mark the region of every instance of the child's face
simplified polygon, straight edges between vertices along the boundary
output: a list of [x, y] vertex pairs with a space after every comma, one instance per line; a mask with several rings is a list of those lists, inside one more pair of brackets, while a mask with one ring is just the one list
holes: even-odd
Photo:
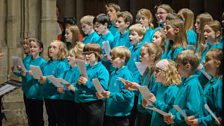
[[139, 35], [136, 31], [132, 31], [129, 36], [130, 42], [131, 44], [136, 45], [138, 44], [136, 43], [139, 43], [143, 37], [144, 36], [139, 36]]
[[58, 56], [60, 48], [58, 47], [60, 47], [59, 43], [55, 42], [51, 42], [49, 47], [48, 50], [49, 58], [51, 58], [53, 60], [58, 58]]
[[128, 25], [127, 25], [122, 17], [118, 17], [117, 21], [116, 22], [116, 26], [118, 29], [118, 30], [122, 31], [127, 29]]
[[148, 27], [149, 25], [149, 19], [145, 16], [141, 15], [137, 15], [136, 22], [142, 24], [143, 27]]
[[66, 29], [65, 34], [66, 43], [67, 42], [72, 42], [72, 36], [73, 38], [72, 32], [68, 29]]
[[165, 22], [166, 18], [168, 14], [165, 9], [161, 8], [158, 8], [156, 14], [156, 15], [158, 22]]
[[204, 34], [203, 34], [205, 38], [205, 41], [208, 42], [215, 42], [216, 36], [215, 32], [210, 26], [206, 25], [205, 24], [204, 30]]
[[175, 35], [175, 29], [170, 25], [166, 25], [164, 30], [166, 34], [167, 38], [173, 40]]
[[110, 19], [110, 21], [115, 21], [117, 17], [117, 13], [115, 9], [114, 8], [109, 6], [109, 7], [106, 8], [106, 12]]
[[106, 23], [105, 25], [104, 25], [97, 22], [94, 24], [95, 30], [99, 35], [103, 35], [103, 32], [104, 34], [107, 29]]
[[32, 41], [30, 44], [30, 50], [31, 54], [33, 57], [39, 55], [40, 53], [41, 51], [42, 53], [42, 47], [41, 49], [37, 42]]
[[70, 66], [75, 66], [76, 64], [76, 58], [74, 54], [73, 55], [72, 50], [70, 50], [68, 54], [68, 62]]
[[158, 45], [160, 45], [162, 41], [161, 32], [157, 31], [156, 31], [154, 34], [152, 42]]
[[87, 24], [83, 24], [82, 23], [81, 28], [84, 33], [84, 34], [89, 35], [91, 32], [93, 28], [93, 27]]
[[89, 64], [93, 64], [98, 61], [97, 60], [97, 59], [94, 53], [92, 52], [85, 52], [84, 54], [86, 62]]
[[181, 63], [177, 62], [177, 69], [181, 77], [187, 77], [188, 75], [188, 73], [186, 69], [186, 66]]
[[112, 56], [111, 60], [112, 58], [112, 64], [114, 67], [121, 68], [124, 64], [125, 58], [115, 57]]
[[153, 55], [150, 55], [145, 47], [144, 46], [141, 48], [140, 55], [140, 61], [141, 63], [149, 66], [153, 66], [154, 60], [152, 56]]
[[163, 82], [165, 77], [165, 71], [161, 69], [156, 67], [154, 73], [154, 75], [156, 82]]
[[204, 66], [207, 72], [208, 72], [214, 76], [216, 75], [217, 67], [218, 69], [219, 65], [218, 66], [216, 62], [218, 61], [216, 60], [212, 57], [212, 56], [216, 55], [213, 53], [215, 52], [209, 51], [206, 56], [205, 63], [204, 61]]
[[24, 41], [22, 45], [23, 45], [23, 49], [25, 54], [29, 54], [30, 52], [30, 43], [26, 41]]
[[195, 24], [195, 31], [198, 33], [200, 33], [200, 28], [199, 30], [200, 25], [200, 21], [197, 17]]

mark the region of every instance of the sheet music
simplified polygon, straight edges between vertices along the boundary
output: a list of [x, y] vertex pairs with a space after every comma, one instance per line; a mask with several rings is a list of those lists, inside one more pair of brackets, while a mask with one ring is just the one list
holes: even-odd
[[52, 75], [46, 77], [57, 87], [63, 87], [61, 83], [59, 82], [57, 78]]
[[100, 94], [104, 91], [106, 91], [104, 89], [97, 78], [96, 78], [92, 79], [92, 80], [97, 92]]
[[137, 68], [141, 75], [143, 75], [143, 74], [145, 71], [147, 67], [147, 65], [145, 65], [140, 62], [135, 62], [135, 64]]
[[120, 77], [118, 77], [118, 81], [119, 79], [124, 85], [128, 85], [125, 83], [129, 81], [127, 80], [126, 80]]
[[0, 88], [0, 96], [5, 95], [3, 94], [7, 93], [16, 88], [17, 87], [7, 84], [5, 85], [4, 86]]
[[36, 79], [40, 79], [41, 76], [43, 76], [42, 72], [39, 66], [30, 65], [30, 69], [32, 72], [34, 78]]
[[68, 87], [71, 83], [68, 82], [62, 78], [57, 78], [57, 79], [59, 82], [64, 84]]
[[220, 122], [216, 116], [212, 111], [206, 103], [204, 106], [205, 108], [211, 115], [215, 120], [217, 123], [222, 124]]
[[139, 86], [138, 88], [140, 92], [143, 97], [147, 102], [148, 105], [151, 105], [152, 104], [151, 101], [148, 100], [152, 97], [152, 95], [147, 86]]
[[76, 59], [76, 62], [78, 66], [78, 68], [81, 74], [82, 75], [88, 79], [87, 72], [86, 73], [86, 68], [85, 61], [80, 59]]
[[201, 69], [199, 69], [200, 73], [201, 71], [203, 75], [209, 80], [212, 78], [210, 77], [212, 76], [208, 75], [208, 73]]
[[169, 113], [163, 111], [155, 107], [150, 108], [148, 107], [146, 108], [154, 111], [155, 111], [160, 114], [164, 116], [169, 115]]
[[12, 56], [12, 62], [14, 67], [13, 72], [19, 72], [17, 68], [17, 66], [21, 66], [22, 69], [26, 71], [26, 69], [21, 58], [17, 56]]
[[103, 48], [108, 58], [111, 59], [110, 53], [111, 49], [109, 42], [110, 41], [105, 41], [101, 44], [103, 44]]
[[186, 120], [187, 116], [183, 111], [178, 105], [173, 105], [173, 106], [181, 115], [182, 116], [183, 116]]

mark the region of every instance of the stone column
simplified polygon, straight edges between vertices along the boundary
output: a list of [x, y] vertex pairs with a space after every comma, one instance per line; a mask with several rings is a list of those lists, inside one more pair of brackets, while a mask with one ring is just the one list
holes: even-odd
[[44, 42], [44, 49], [45, 47], [44, 55], [45, 59], [47, 56], [47, 47], [48, 47], [50, 42], [53, 40], [57, 39], [57, 31], [58, 25], [56, 21], [56, 0], [41, 0], [41, 17], [40, 21], [41, 23], [40, 36], [40, 40]]

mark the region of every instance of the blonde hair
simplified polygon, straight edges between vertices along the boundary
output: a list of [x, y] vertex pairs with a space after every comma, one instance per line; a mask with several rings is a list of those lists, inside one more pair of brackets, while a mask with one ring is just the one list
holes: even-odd
[[205, 25], [207, 25], [212, 28], [212, 29], [215, 33], [219, 31], [220, 31], [220, 35], [217, 37], [219, 42], [220, 38], [221, 38], [221, 25], [219, 21], [215, 20], [209, 22]]
[[93, 42], [89, 43], [84, 46], [83, 53], [89, 52], [93, 52], [95, 55], [98, 61], [100, 61], [102, 58], [102, 49], [99, 44], [95, 43], [91, 43]]
[[160, 45], [157, 46], [160, 46], [162, 50], [165, 50], [166, 40], [166, 34], [164, 30], [162, 29], [158, 29], [160, 30], [156, 30], [155, 33], [158, 32], [160, 32], [160, 36], [162, 39]]
[[127, 47], [123, 46], [118, 46], [114, 48], [113, 48], [110, 53], [111, 55], [111, 57], [118, 58], [116, 57], [125, 58], [125, 65], [127, 63], [131, 55], [131, 53], [129, 49]]
[[75, 47], [71, 49], [71, 52], [73, 56], [74, 54], [76, 58], [80, 59], [84, 59], [83, 52], [83, 51], [85, 44], [81, 43], [83, 42], [78, 42]]
[[116, 11], [117, 12], [119, 12], [121, 10], [119, 5], [118, 5], [114, 3], [107, 3], [105, 6], [106, 9], [110, 7], [114, 8]]
[[163, 9], [168, 13], [174, 13], [174, 10], [169, 6], [171, 5], [166, 4], [162, 4], [157, 7], [158, 8], [162, 8]]
[[74, 47], [77, 43], [78, 41], [79, 43], [80, 32], [79, 27], [76, 25], [70, 25], [72, 26], [68, 26], [66, 29], [70, 30], [72, 33], [72, 41], [71, 43]]
[[145, 37], [144, 36], [146, 31], [145, 28], [140, 24], [139, 23], [131, 25], [129, 29], [131, 34], [133, 31], [134, 33], [134, 31], [138, 33], [138, 35]]
[[148, 9], [143, 8], [139, 10], [138, 11], [136, 16], [137, 18], [140, 14], [141, 15], [147, 18], [149, 21], [148, 23], [149, 27], [154, 28], [154, 26], [152, 22], [153, 22], [153, 17], [151, 11]]
[[93, 25], [94, 16], [90, 15], [85, 15], [87, 16], [83, 16], [80, 20], [80, 24], [83, 25], [81, 24], [86, 24], [90, 26], [94, 26]]
[[182, 9], [178, 11], [178, 15], [182, 18], [183, 18], [185, 26], [184, 26], [186, 31], [193, 28], [194, 22], [194, 15], [193, 11], [189, 10], [191, 9], [186, 8], [182, 8]]
[[193, 52], [195, 51], [191, 50], [185, 50], [180, 53], [178, 55], [176, 59], [176, 62], [180, 63], [184, 65], [188, 64], [188, 63], [190, 64], [192, 69], [190, 69], [194, 72], [198, 67], [200, 63], [200, 59], [198, 55]]
[[161, 47], [154, 43], [146, 43], [141, 47], [141, 51], [144, 47], [146, 49], [148, 54], [149, 54], [149, 56], [153, 54], [155, 54], [155, 57], [154, 62], [155, 62], [160, 59], [160, 58], [162, 54], [162, 49], [160, 48]]
[[121, 11], [123, 12], [120, 12], [117, 14], [117, 18], [122, 17], [123, 18], [125, 23], [129, 22], [131, 25], [133, 21], [133, 17], [131, 13], [127, 11]]
[[[170, 25], [174, 28], [178, 28], [179, 30], [179, 31], [175, 37], [173, 41], [175, 42], [172, 48], [173, 50], [178, 47], [181, 47], [186, 48], [187, 46], [187, 36], [186, 32], [184, 28], [184, 22], [182, 20], [178, 19], [173, 19], [175, 20], [169, 20], [165, 23], [168, 25]], [[170, 42], [168, 47], [169, 49], [170, 44]]]
[[[68, 54], [68, 51], [66, 46], [62, 41], [58, 40], [55, 40], [50, 43], [53, 43], [54, 42], [59, 44], [59, 50], [58, 54], [57, 59], [62, 60], [66, 58]], [[48, 50], [48, 58], [49, 56], [49, 48]]]
[[201, 53], [204, 49], [203, 44], [205, 43], [205, 39], [203, 33], [204, 27], [208, 22], [213, 20], [213, 18], [209, 13], [205, 12], [206, 13], [199, 14], [196, 19], [196, 22], [198, 19], [200, 23], [199, 26], [199, 32], [201, 33], [197, 33], [197, 36], [196, 49], [199, 48], [199, 53]]
[[[207, 52], [215, 52], [213, 53], [215, 54], [211, 55], [212, 59], [217, 60], [219, 60], [221, 63], [218, 68], [216, 72], [217, 75], [220, 76], [223, 74], [223, 65], [224, 67], [223, 60], [223, 53], [222, 49], [212, 49], [209, 51]], [[207, 58], [207, 55], [206, 56]]]
[[162, 83], [163, 85], [168, 86], [173, 84], [178, 85], [181, 83], [181, 78], [176, 67], [176, 65], [174, 61], [166, 59], [165, 59], [161, 60], [158, 62], [158, 63], [162, 61], [165, 60], [166, 60], [168, 61], [168, 65], [166, 70], [164, 71], [165, 73], [165, 77], [163, 82]]

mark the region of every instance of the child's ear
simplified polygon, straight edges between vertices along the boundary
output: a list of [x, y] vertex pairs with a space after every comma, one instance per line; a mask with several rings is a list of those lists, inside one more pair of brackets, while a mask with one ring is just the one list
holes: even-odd
[[122, 63], [125, 63], [125, 59], [127, 58], [123, 57], [121, 58], [120, 58]]
[[216, 37], [220, 37], [221, 33], [222, 32], [218, 31], [215, 33]]
[[219, 60], [214, 60], [215, 64], [217, 68], [221, 65], [221, 61]]
[[142, 40], [144, 36], [145, 35], [139, 35], [139, 39]]
[[179, 33], [180, 29], [179, 28], [175, 28], [174, 30], [175, 34]]
[[130, 26], [130, 22], [126, 22], [127, 27]]

